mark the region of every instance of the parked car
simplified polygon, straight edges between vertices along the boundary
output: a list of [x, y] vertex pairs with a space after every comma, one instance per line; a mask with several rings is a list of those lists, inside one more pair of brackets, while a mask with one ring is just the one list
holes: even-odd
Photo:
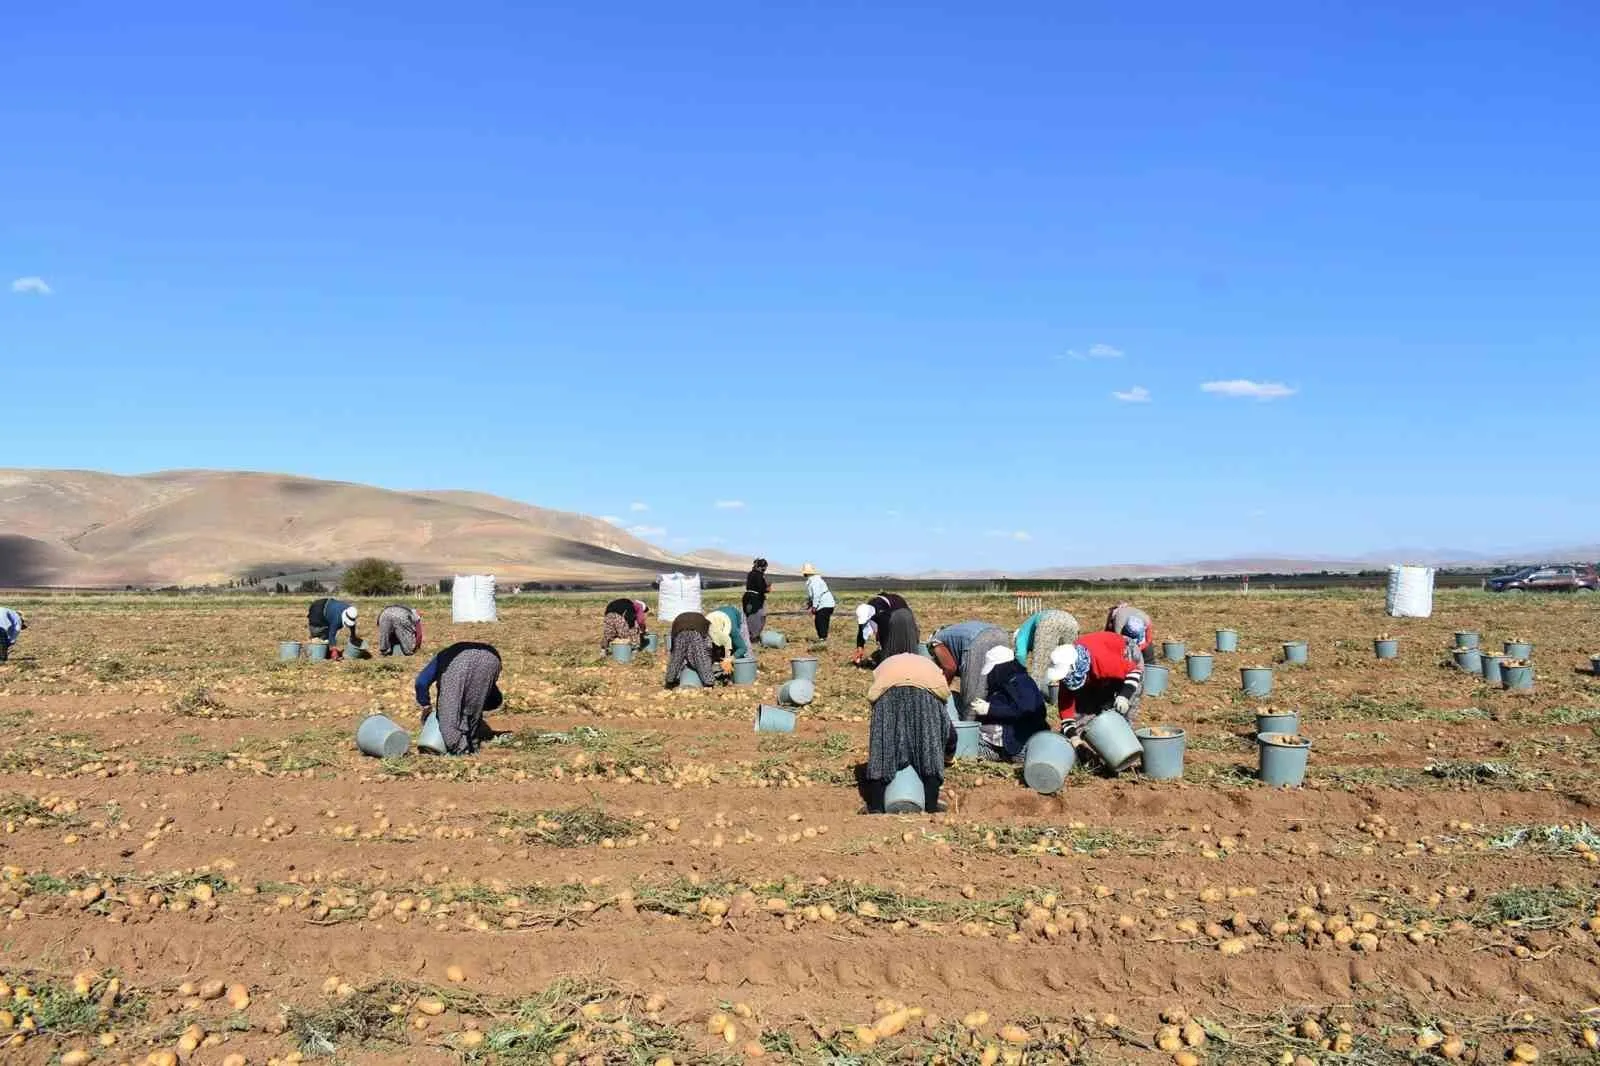
[[1591, 565], [1565, 565], [1559, 566], [1527, 567], [1513, 573], [1489, 578], [1487, 588], [1494, 592], [1567, 592], [1590, 593], [1600, 587], [1600, 576]]

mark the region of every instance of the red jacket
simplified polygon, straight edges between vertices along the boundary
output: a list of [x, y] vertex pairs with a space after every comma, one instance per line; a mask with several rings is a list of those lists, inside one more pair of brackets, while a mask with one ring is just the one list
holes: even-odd
[[1059, 687], [1058, 704], [1062, 721], [1076, 717], [1078, 705], [1082, 703], [1087, 711], [1098, 713], [1120, 693], [1134, 699], [1142, 688], [1143, 660], [1137, 645], [1129, 638], [1109, 631], [1098, 631], [1080, 635], [1076, 642], [1090, 653], [1090, 666], [1085, 685], [1078, 691], [1069, 690], [1063, 685]]

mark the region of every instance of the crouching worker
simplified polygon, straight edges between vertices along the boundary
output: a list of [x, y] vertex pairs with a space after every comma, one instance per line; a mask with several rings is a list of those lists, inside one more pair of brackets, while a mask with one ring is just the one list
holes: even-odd
[[707, 616], [698, 612], [684, 612], [675, 618], [671, 627], [670, 642], [671, 646], [663, 686], [669, 690], [678, 687], [681, 674], [685, 668], [693, 670], [705, 687], [723, 683], [725, 679], [712, 658], [711, 623]]
[[352, 644], [358, 644], [356, 629], [359, 612], [356, 606], [334, 598], [320, 598], [312, 602], [308, 610], [308, 628], [311, 639], [325, 641], [329, 646], [329, 658], [339, 658], [342, 653], [336, 646], [337, 638], [341, 628], [348, 631], [348, 641]]
[[989, 761], [1008, 762], [1021, 761], [1026, 743], [1034, 734], [1048, 729], [1046, 702], [1039, 688], [1010, 648], [1001, 646], [991, 649], [987, 654], [983, 670], [985, 678], [985, 695], [969, 703], [970, 718], [979, 723], [980, 757]]
[[914, 653], [920, 640], [915, 616], [904, 598], [895, 593], [880, 593], [856, 608], [857, 635], [855, 652], [852, 662], [860, 666], [867, 657], [865, 649], [868, 641], [876, 640], [880, 647], [871, 665], [898, 654]]
[[[458, 642], [439, 651], [417, 676], [414, 689], [424, 722], [430, 713], [437, 714], [437, 723], [446, 749], [451, 755], [471, 754], [478, 749], [480, 742], [494, 736], [484, 720], [484, 713], [501, 708], [504, 701], [498, 682], [502, 663], [497, 649], [490, 644], [477, 642]], [[437, 688], [437, 697], [429, 690]]]
[[1143, 657], [1135, 640], [1116, 633], [1101, 631], [1081, 636], [1076, 643], [1062, 646], [1052, 653], [1048, 681], [1059, 684], [1059, 705], [1063, 734], [1074, 735], [1082, 725], [1099, 714], [1112, 711], [1123, 715], [1132, 724], [1137, 717], [1142, 689]]
[[1133, 639], [1139, 648], [1143, 661], [1148, 664], [1155, 662], [1153, 625], [1148, 614], [1126, 602], [1121, 602], [1108, 612], [1105, 630]]
[[1050, 656], [1057, 648], [1075, 641], [1080, 631], [1079, 623], [1071, 613], [1056, 609], [1049, 609], [1034, 613], [1015, 633], [1014, 648], [1016, 659], [1025, 665], [1029, 675], [1041, 690], [1048, 686], [1047, 675], [1050, 664]]
[[11, 647], [16, 644], [22, 631], [27, 628], [27, 623], [19, 612], [9, 608], [0, 608], [0, 662], [7, 661]]
[[963, 720], [972, 720], [969, 710], [971, 702], [984, 696], [987, 674], [985, 670], [986, 658], [992, 650], [1009, 646], [1012, 638], [1003, 628], [989, 623], [975, 620], [948, 625], [934, 632], [928, 642], [930, 653], [949, 683], [959, 682], [956, 704]]
[[868, 762], [860, 771], [860, 787], [866, 803], [865, 813], [884, 813], [886, 789], [897, 773], [910, 765], [920, 777], [925, 791], [925, 809], [930, 813], [946, 810], [939, 798], [946, 760], [954, 751], [954, 731], [945, 707], [951, 693], [942, 672], [934, 662], [911, 652], [886, 657], [876, 668], [868, 695], [871, 706]]
[[739, 608], [730, 605], [715, 608], [707, 614], [709, 633], [713, 656], [718, 659], [747, 657], [752, 654], [752, 641], [745, 617]]
[[391, 605], [384, 608], [378, 616], [378, 650], [380, 655], [388, 656], [397, 652], [406, 656], [414, 655], [422, 647], [422, 616], [417, 610], [405, 605]]
[[642, 648], [647, 636], [646, 621], [649, 611], [648, 605], [640, 601], [620, 597], [605, 606], [603, 621], [602, 650], [606, 650], [614, 641], [624, 641], [636, 648]]

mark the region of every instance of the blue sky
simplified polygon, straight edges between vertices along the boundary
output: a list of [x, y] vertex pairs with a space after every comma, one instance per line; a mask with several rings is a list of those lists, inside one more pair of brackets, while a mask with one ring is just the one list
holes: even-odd
[[1592, 540], [1600, 509], [1591, 481], [1600, 379], [1600, 74], [1592, 53], [1600, 12], [1584, 4], [955, 4], [612, 4], [562, 11], [506, 3], [214, 5], [180, 1], [132, 11], [106, 2], [18, 6], [0, 43], [0, 398], [7, 465], [144, 471], [182, 466], [266, 469], [405, 487], [465, 487], [618, 518], [671, 548], [715, 545], [844, 570], [1048, 566], [1275, 552], [1331, 555], [1412, 546], [1489, 549]]

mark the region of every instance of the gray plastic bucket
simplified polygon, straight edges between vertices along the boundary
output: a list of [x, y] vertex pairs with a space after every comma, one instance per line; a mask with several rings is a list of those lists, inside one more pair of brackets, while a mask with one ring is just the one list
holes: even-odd
[[362, 719], [356, 734], [357, 747], [366, 755], [381, 758], [397, 758], [405, 755], [410, 749], [410, 737], [406, 730], [385, 715], [374, 714]]
[[611, 658], [618, 663], [628, 664], [633, 660], [634, 649], [631, 641], [611, 641], [608, 649]]
[[703, 679], [691, 668], [685, 667], [680, 674], [679, 679], [679, 688], [701, 688], [705, 687]]
[[959, 722], [954, 724], [955, 740], [954, 758], [978, 758], [981, 751], [980, 732], [981, 726], [976, 722]]
[[1217, 629], [1215, 637], [1216, 651], [1220, 653], [1232, 653], [1237, 651], [1238, 643], [1238, 632], [1232, 629]]
[[1213, 656], [1208, 653], [1191, 653], [1186, 656], [1186, 673], [1190, 681], [1201, 682], [1207, 681], [1212, 675], [1214, 664]]
[[1135, 732], [1143, 749], [1142, 770], [1146, 777], [1156, 780], [1170, 780], [1182, 777], [1186, 742], [1186, 731], [1180, 728], [1163, 726], [1152, 728], [1141, 728]]
[[351, 640], [346, 643], [344, 651], [344, 658], [349, 661], [371, 658], [372, 657], [365, 642]]
[[1298, 712], [1291, 711], [1287, 712], [1264, 712], [1256, 714], [1256, 734], [1273, 733], [1296, 734], [1299, 729]]
[[804, 706], [810, 704], [814, 698], [814, 684], [807, 680], [791, 680], [778, 687], [777, 697], [780, 705], [791, 706]]
[[1456, 631], [1454, 635], [1454, 647], [1459, 648], [1480, 648], [1480, 634], [1476, 631]]
[[313, 641], [303, 645], [307, 658], [314, 660], [326, 660], [328, 656], [328, 646], [326, 642]]
[[1510, 691], [1532, 691], [1534, 687], [1534, 673], [1532, 665], [1524, 662], [1520, 665], [1513, 665], [1508, 661], [1501, 664], [1502, 683], [1505, 690]]
[[1376, 658], [1382, 660], [1392, 660], [1398, 657], [1399, 641], [1394, 638], [1379, 638], [1374, 640], [1374, 650]]
[[754, 657], [735, 658], [733, 665], [733, 684], [740, 686], [753, 685], [757, 679], [758, 669], [758, 663]]
[[1533, 643], [1524, 641], [1509, 641], [1504, 644], [1504, 655], [1510, 659], [1519, 659], [1526, 660], [1531, 658], [1533, 651]]
[[647, 633], [644, 638], [642, 650], [648, 652], [655, 652], [659, 647], [659, 639], [656, 633]]
[[[1257, 736], [1260, 757], [1258, 775], [1261, 781], [1273, 787], [1299, 787], [1303, 784], [1311, 746], [1310, 740], [1294, 734], [1272, 733], [1263, 733]], [[1286, 743], [1290, 738], [1304, 742], [1297, 744]]]
[[1142, 757], [1143, 748], [1126, 718], [1114, 711], [1097, 714], [1080, 733], [1085, 742], [1112, 772], [1120, 772], [1129, 768]]
[[1242, 690], [1245, 695], [1257, 698], [1265, 698], [1271, 695], [1273, 684], [1273, 673], [1270, 667], [1246, 667], [1241, 669], [1241, 678]]
[[1183, 641], [1165, 641], [1162, 645], [1163, 658], [1169, 662], [1183, 662], [1186, 652], [1186, 647]]
[[793, 733], [798, 715], [792, 710], [765, 705], [760, 705], [756, 713], [753, 731], [760, 733]]
[[402, 646], [397, 642], [391, 646], [388, 656], [391, 657], [404, 657], [405, 653]]
[[907, 766], [899, 771], [889, 783], [885, 792], [885, 812], [891, 814], [911, 814], [924, 812], [926, 803], [926, 790], [921, 778], [913, 767]]
[[947, 716], [952, 723], [959, 723], [962, 721], [957, 703], [953, 695], [946, 700], [946, 710]]
[[1304, 665], [1308, 662], [1309, 650], [1307, 643], [1303, 641], [1287, 641], [1282, 643], [1283, 660], [1286, 664], [1295, 665]]
[[783, 633], [773, 630], [764, 630], [761, 635], [759, 641], [762, 647], [773, 649], [782, 649], [786, 644], [786, 639]]
[[1478, 648], [1458, 647], [1453, 652], [1454, 665], [1460, 670], [1481, 676], [1482, 672], [1481, 653]]
[[1070, 741], [1055, 732], [1046, 730], [1033, 734], [1024, 747], [1023, 774], [1025, 783], [1036, 792], [1047, 795], [1056, 793], [1060, 790], [1076, 762], [1076, 753]]
[[300, 657], [302, 645], [297, 641], [281, 641], [278, 647], [278, 657], [280, 661], [296, 660]]
[[1480, 663], [1482, 675], [1485, 682], [1492, 685], [1501, 685], [1503, 680], [1501, 665], [1505, 660], [1505, 656], [1500, 654], [1480, 654]]
[[449, 754], [442, 737], [441, 731], [438, 724], [436, 712], [430, 712], [424, 721], [418, 735], [417, 744], [419, 750], [442, 755]]
[[813, 657], [791, 658], [791, 679], [799, 680], [815, 681], [819, 667], [819, 661]]
[[1170, 672], [1168, 667], [1157, 664], [1149, 664], [1144, 667], [1143, 674], [1143, 688], [1145, 695], [1157, 697], [1165, 694], [1169, 686]]

